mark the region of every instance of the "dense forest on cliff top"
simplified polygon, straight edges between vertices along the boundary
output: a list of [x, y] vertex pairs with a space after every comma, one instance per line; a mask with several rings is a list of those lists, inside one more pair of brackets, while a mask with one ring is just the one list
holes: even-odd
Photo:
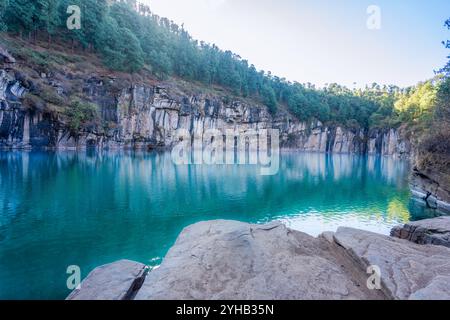
[[[92, 59], [99, 58], [104, 66], [112, 71], [136, 74], [150, 74], [157, 79], [165, 80], [178, 78], [208, 88], [219, 86], [226, 89], [232, 96], [251, 99], [265, 104], [273, 114], [281, 107], [286, 108], [301, 120], [317, 119], [325, 123], [337, 123], [350, 128], [391, 128], [405, 124], [417, 131], [426, 131], [437, 118], [443, 120], [442, 114], [448, 111], [447, 94], [449, 90], [449, 65], [433, 79], [411, 88], [401, 88], [394, 86], [381, 86], [375, 83], [363, 89], [350, 89], [333, 83], [321, 89], [311, 84], [293, 83], [264, 71], [259, 71], [246, 60], [231, 52], [221, 50], [217, 46], [194, 40], [185, 29], [166, 18], [162, 18], [152, 13], [147, 6], [136, 5], [136, 1], [78, 0], [0, 0], [0, 28], [11, 36], [26, 42], [29, 46], [16, 45], [8, 48], [16, 55], [32, 63], [45, 72], [54, 65], [67, 63], [67, 56], [76, 53]], [[80, 6], [82, 14], [82, 29], [68, 30], [66, 23], [69, 15], [66, 11], [70, 4]], [[89, 118], [89, 114], [84, 117], [83, 113], [93, 113], [92, 109], [77, 100], [68, 102], [74, 114], [82, 120]], [[58, 60], [58, 55], [50, 49], [66, 51], [65, 59]], [[52, 93], [36, 94], [42, 98]], [[450, 21], [446, 24], [450, 29]]]

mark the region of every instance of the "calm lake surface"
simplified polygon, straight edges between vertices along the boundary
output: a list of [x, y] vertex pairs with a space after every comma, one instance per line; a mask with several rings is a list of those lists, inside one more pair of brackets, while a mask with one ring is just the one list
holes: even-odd
[[214, 219], [230, 219], [258, 223], [280, 220], [290, 227], [315, 235], [344, 225], [388, 234], [391, 227], [396, 224], [430, 217], [431, 213], [412, 202], [408, 184], [409, 164], [392, 158], [294, 153], [282, 154], [279, 174], [272, 176], [260, 176], [258, 167], [242, 165], [220, 166], [175, 166], [169, 153], [99, 152], [74, 153], [18, 152], [0, 154], [0, 299], [64, 299], [70, 292], [66, 285], [68, 265], [80, 266], [83, 278], [96, 266], [122, 259], [130, 259], [151, 265], [158, 265], [183, 228], [198, 221]]

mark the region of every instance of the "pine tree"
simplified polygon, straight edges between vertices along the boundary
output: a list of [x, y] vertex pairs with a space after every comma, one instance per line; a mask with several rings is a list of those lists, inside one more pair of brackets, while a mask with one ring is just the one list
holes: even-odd
[[52, 0], [36, 0], [34, 4], [34, 10], [33, 17], [35, 32], [38, 30], [43, 30], [47, 33], [49, 46], [51, 43], [51, 36], [55, 34], [56, 28], [60, 25], [58, 11], [58, 1]]
[[7, 29], [7, 24], [5, 20], [5, 15], [4, 17], [7, 8], [9, 4], [9, 0], [0, 0], [0, 32], [2, 31], [6, 31]]
[[277, 110], [277, 102], [274, 90], [273, 89], [270, 85], [265, 85], [262, 89], [262, 93], [261, 93], [263, 100], [263, 102], [268, 108], [271, 113], [275, 113]]
[[85, 48], [92, 50], [99, 40], [97, 36], [108, 11], [108, 6], [106, 0], [78, 0], [82, 9], [82, 28], [78, 34], [78, 40], [83, 46]]
[[28, 33], [31, 37], [31, 33], [34, 27], [33, 23], [34, 7], [34, 0], [10, 0], [8, 6], [4, 15], [9, 31], [18, 32], [22, 36], [23, 33]]
[[130, 30], [120, 27], [115, 19], [107, 17], [99, 30], [98, 39], [98, 43], [104, 58], [105, 64], [110, 68], [121, 71], [136, 72], [142, 68], [144, 64], [143, 56], [144, 56], [142, 49], [138, 40], [134, 34]]
[[[195, 41], [185, 29], [166, 18], [161, 18], [151, 13], [148, 7], [138, 6], [135, 0], [118, 1], [104, 0], [0, 0], [0, 29], [7, 29], [12, 33], [25, 33], [36, 38], [38, 34], [47, 35], [50, 46], [52, 37], [57, 31], [63, 41], [70, 42], [74, 51], [76, 43], [99, 54], [109, 69], [130, 72], [137, 72], [147, 65], [154, 75], [162, 79], [174, 75], [189, 80], [200, 81], [206, 85], [219, 85], [227, 89], [235, 96], [250, 97], [266, 105], [272, 113], [276, 113], [278, 105], [285, 104], [294, 115], [303, 120], [315, 119], [365, 127], [396, 121], [399, 116], [394, 110], [394, 103], [397, 99], [398, 89], [376, 84], [363, 90], [351, 90], [335, 84], [330, 85], [323, 89], [317, 89], [311, 84], [301, 85], [297, 83], [291, 83], [268, 72], [258, 71], [255, 66], [230, 51], [222, 51], [217, 46]], [[68, 30], [66, 24], [68, 16], [67, 9], [69, 5], [75, 5], [81, 8], [81, 30]], [[449, 74], [450, 66], [443, 69]], [[446, 24], [450, 29], [450, 19]], [[450, 47], [448, 40], [444, 45]]]

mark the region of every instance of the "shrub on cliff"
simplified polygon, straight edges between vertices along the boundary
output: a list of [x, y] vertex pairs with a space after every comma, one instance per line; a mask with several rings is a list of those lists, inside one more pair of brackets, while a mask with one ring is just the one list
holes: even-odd
[[98, 120], [98, 113], [97, 106], [94, 104], [79, 100], [75, 98], [66, 109], [64, 113], [68, 121], [67, 125], [72, 134], [76, 136], [79, 134], [82, 128], [88, 126], [86, 125], [92, 124]]

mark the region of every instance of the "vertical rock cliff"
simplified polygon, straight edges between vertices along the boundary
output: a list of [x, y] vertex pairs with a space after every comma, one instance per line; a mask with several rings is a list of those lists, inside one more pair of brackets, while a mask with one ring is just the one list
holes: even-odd
[[414, 196], [425, 203], [429, 208], [434, 209], [440, 212], [450, 214], [450, 155], [446, 154], [432, 153], [422, 150], [415, 161], [415, 164], [411, 178], [411, 188]]
[[[338, 125], [327, 126], [317, 121], [301, 122], [284, 110], [272, 116], [264, 106], [236, 100], [228, 101], [223, 97], [204, 94], [183, 93], [168, 86], [141, 84], [123, 84], [119, 79], [97, 76], [81, 79], [84, 98], [93, 103], [97, 109], [102, 124], [84, 128], [75, 134], [69, 130], [65, 118], [60, 114], [46, 110], [40, 110], [39, 106], [25, 106], [24, 100], [33, 85], [30, 80], [23, 82], [23, 75], [8, 69], [1, 69], [0, 74], [0, 144], [2, 148], [18, 149], [44, 147], [53, 148], [72, 149], [92, 147], [103, 148], [145, 148], [170, 147], [176, 142], [176, 129], [184, 129], [195, 135], [201, 137], [208, 129], [216, 129], [221, 131], [232, 130], [236, 133], [272, 128], [280, 129], [281, 148], [315, 152], [374, 154], [406, 156], [412, 152], [409, 141], [402, 139], [396, 129], [382, 130], [346, 129]], [[54, 88], [55, 93], [64, 98], [65, 86], [48, 75], [40, 75], [41, 79]], [[68, 75], [64, 82], [81, 81]]]

